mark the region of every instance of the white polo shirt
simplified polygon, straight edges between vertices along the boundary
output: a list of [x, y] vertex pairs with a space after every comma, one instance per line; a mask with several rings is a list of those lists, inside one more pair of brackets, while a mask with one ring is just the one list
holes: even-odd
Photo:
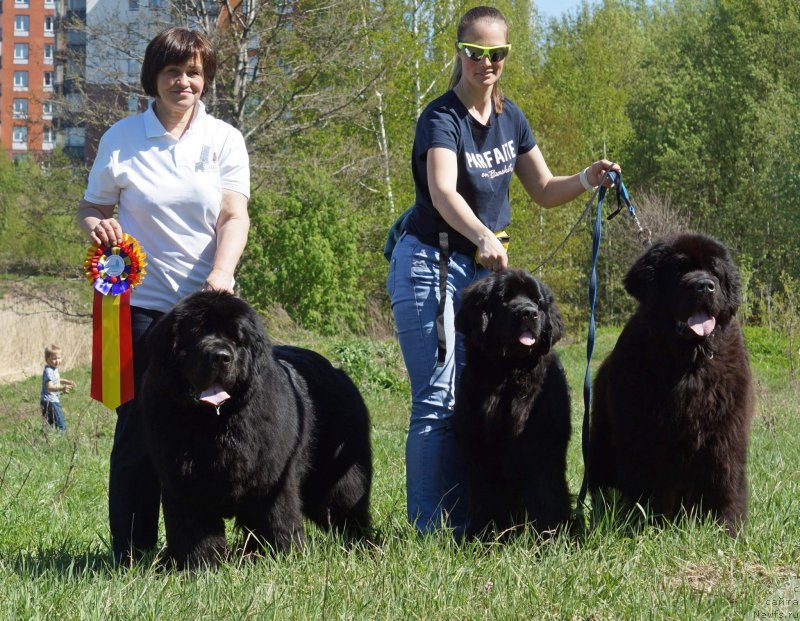
[[166, 312], [182, 297], [201, 288], [211, 269], [216, 249], [216, 225], [221, 205], [222, 189], [238, 192], [250, 198], [249, 158], [242, 134], [230, 125], [207, 114], [203, 103], [198, 100], [190, 126], [179, 140], [166, 131], [156, 116], [151, 104], [145, 112], [119, 120], [101, 138], [84, 197], [86, 201], [100, 205], [118, 205], [118, 218], [122, 231], [137, 239], [147, 256], [146, 277], [131, 293], [131, 305]]

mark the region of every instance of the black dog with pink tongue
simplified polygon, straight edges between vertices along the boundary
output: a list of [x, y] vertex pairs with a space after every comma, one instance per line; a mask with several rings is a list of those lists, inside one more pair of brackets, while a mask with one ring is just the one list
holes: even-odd
[[598, 506], [607, 502], [609, 490], [618, 490], [627, 504], [642, 503], [660, 518], [675, 518], [683, 512], [691, 515], [709, 513], [734, 536], [746, 521], [748, 497], [746, 467], [750, 425], [753, 415], [753, 389], [744, 337], [735, 316], [740, 302], [740, 277], [727, 249], [720, 242], [700, 234], [682, 234], [658, 240], [635, 261], [624, 280], [625, 289], [638, 301], [638, 307], [624, 327], [613, 350], [599, 368], [594, 384], [588, 471], [589, 487]]
[[337, 530], [350, 539], [363, 537], [370, 526], [369, 503], [372, 474], [369, 415], [364, 401], [351, 379], [318, 353], [298, 347], [272, 345], [255, 310], [242, 299], [224, 292], [204, 291], [187, 296], [156, 322], [147, 340], [152, 354], [142, 387], [141, 408], [150, 454], [160, 476], [168, 556], [178, 567], [216, 565], [227, 553], [225, 518], [235, 518], [244, 554], [260, 552], [265, 548], [281, 552], [302, 543], [304, 536], [303, 516], [325, 530]]
[[466, 354], [466, 363], [457, 388], [454, 417], [454, 424], [467, 478], [469, 523], [466, 534], [478, 537], [505, 536], [527, 524], [542, 533], [549, 533], [567, 524], [570, 515], [571, 503], [566, 477], [566, 456], [570, 433], [570, 398], [565, 374], [553, 346], [562, 336], [563, 322], [552, 293], [548, 286], [523, 270], [508, 269], [478, 280], [463, 291], [455, 320], [456, 329], [463, 335]]

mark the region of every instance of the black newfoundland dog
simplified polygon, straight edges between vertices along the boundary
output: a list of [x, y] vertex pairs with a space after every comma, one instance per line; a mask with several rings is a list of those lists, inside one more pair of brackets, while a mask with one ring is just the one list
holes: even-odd
[[500, 533], [528, 522], [542, 533], [555, 529], [569, 520], [571, 505], [566, 478], [566, 453], [570, 435], [570, 402], [567, 381], [558, 358], [551, 346], [561, 338], [563, 327], [562, 320], [550, 289], [523, 270], [509, 269], [475, 282], [463, 292], [455, 324], [465, 339], [466, 361], [456, 397], [454, 424], [468, 474], [470, 536], [488, 536], [493, 529]]
[[598, 502], [597, 491], [609, 488], [618, 490], [626, 502], [647, 504], [655, 515], [672, 518], [683, 508], [690, 513], [710, 513], [724, 525], [734, 536], [747, 518], [747, 489], [746, 466], [750, 422], [753, 415], [753, 392], [747, 352], [735, 314], [739, 305], [739, 276], [724, 245], [699, 234], [680, 234], [658, 241], [638, 258], [623, 281], [626, 289], [640, 304], [624, 328], [613, 351], [602, 364], [595, 378], [590, 440], [589, 488]]
[[368, 509], [372, 472], [368, 411], [353, 381], [321, 356], [304, 348], [272, 346], [255, 311], [243, 300], [228, 293], [207, 291], [187, 296], [155, 323], [148, 340], [152, 358], [143, 382], [142, 410], [150, 453], [161, 479], [168, 557], [179, 566], [213, 565], [226, 553], [225, 518], [233, 517], [244, 538], [244, 552], [258, 552], [266, 546], [281, 552], [303, 541], [302, 514], [324, 529], [334, 528], [349, 536], [361, 535], [371, 522]]

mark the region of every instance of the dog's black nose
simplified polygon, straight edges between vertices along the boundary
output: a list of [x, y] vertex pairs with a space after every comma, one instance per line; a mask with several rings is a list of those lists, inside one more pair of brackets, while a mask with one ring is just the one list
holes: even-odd
[[714, 293], [716, 288], [715, 282], [710, 278], [703, 278], [698, 281], [695, 286], [695, 289], [698, 294], [707, 294]]
[[211, 362], [215, 364], [227, 365], [231, 363], [233, 358], [231, 352], [223, 349], [208, 351], [208, 355]]
[[537, 320], [539, 317], [539, 309], [535, 305], [525, 306], [522, 311], [522, 315], [523, 319], [528, 320]]

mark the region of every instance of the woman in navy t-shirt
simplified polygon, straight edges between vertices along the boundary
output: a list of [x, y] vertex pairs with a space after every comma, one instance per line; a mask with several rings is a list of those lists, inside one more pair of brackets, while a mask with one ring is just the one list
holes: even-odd
[[[491, 7], [477, 7], [467, 12], [459, 21], [456, 46], [458, 53], [450, 90], [427, 106], [417, 123], [412, 158], [412, 168], [417, 200], [405, 224], [405, 232], [393, 250], [387, 284], [401, 348], [411, 381], [412, 407], [406, 449], [407, 506], [409, 518], [419, 531], [426, 532], [447, 524], [459, 536], [465, 528], [466, 503], [451, 422], [456, 380], [464, 363], [463, 346], [456, 335], [453, 320], [462, 289], [478, 278], [508, 267], [506, 250], [495, 234], [510, 224], [509, 185], [513, 171], [533, 200], [545, 208], [565, 204], [599, 183], [613, 163], [601, 159], [574, 176], [552, 176], [521, 109], [501, 94], [499, 79], [510, 47], [506, 22], [501, 12]], [[448, 253], [442, 348], [437, 334], [436, 319], [439, 313], [440, 235], [447, 231]]]

